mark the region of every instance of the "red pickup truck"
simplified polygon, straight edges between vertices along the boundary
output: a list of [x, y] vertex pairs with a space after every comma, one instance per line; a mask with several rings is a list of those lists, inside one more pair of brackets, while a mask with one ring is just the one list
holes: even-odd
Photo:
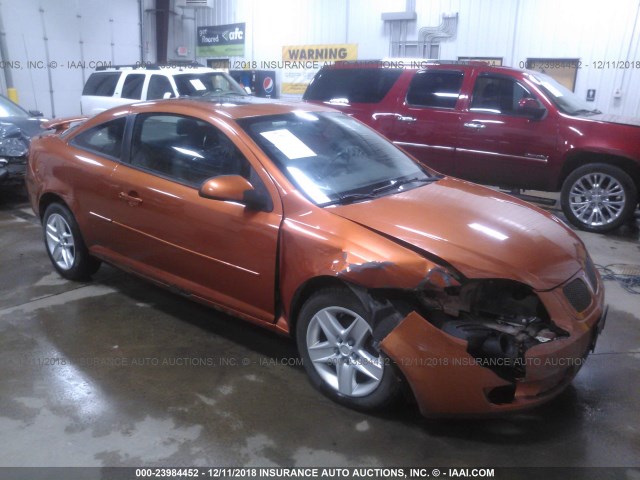
[[318, 72], [304, 94], [304, 100], [329, 105], [366, 123], [426, 164], [441, 172], [476, 182], [508, 188], [561, 191], [561, 206], [568, 220], [579, 229], [595, 232], [605, 232], [617, 228], [635, 213], [640, 187], [640, 119], [603, 114], [550, 77], [541, 73], [504, 67], [493, 67], [481, 62], [426, 62], [412, 66], [405, 61], [340, 63], [325, 67]]

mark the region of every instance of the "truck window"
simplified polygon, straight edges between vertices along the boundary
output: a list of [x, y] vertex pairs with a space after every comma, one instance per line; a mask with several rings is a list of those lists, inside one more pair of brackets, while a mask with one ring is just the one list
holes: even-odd
[[117, 83], [120, 77], [120, 72], [104, 72], [100, 73], [93, 73], [87, 81], [83, 90], [82, 95], [91, 96], [104, 96], [108, 97], [113, 96]]
[[502, 76], [486, 75], [482, 75], [477, 78], [474, 88], [470, 108], [471, 111], [490, 113], [516, 115], [521, 113], [518, 110], [518, 102], [523, 98], [535, 98], [535, 96], [514, 79]]
[[163, 98], [165, 93], [170, 93], [172, 97], [176, 96], [173, 93], [173, 89], [169, 80], [166, 76], [154, 74], [150, 77], [150, 81], [148, 86], [147, 95], [147, 100], [159, 99]]
[[121, 95], [121, 98], [134, 99], [136, 100], [141, 99], [142, 90], [145, 78], [145, 74], [129, 74], [125, 79]]
[[351, 69], [327, 69], [318, 73], [305, 92], [303, 100], [348, 103], [378, 103], [383, 99], [402, 73], [402, 69], [364, 68], [355, 68]]
[[463, 72], [457, 71], [428, 70], [417, 72], [411, 82], [407, 95], [407, 103], [414, 106], [442, 108], [447, 108], [451, 109], [455, 108], [460, 92], [464, 76]]

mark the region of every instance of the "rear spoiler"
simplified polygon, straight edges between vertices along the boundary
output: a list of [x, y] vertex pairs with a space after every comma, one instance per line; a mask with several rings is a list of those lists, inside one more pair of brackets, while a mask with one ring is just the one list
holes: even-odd
[[56, 133], [60, 133], [63, 131], [68, 129], [73, 123], [86, 121], [90, 117], [86, 116], [78, 116], [74, 117], [69, 117], [51, 120], [42, 123], [41, 126], [44, 129], [48, 130], [53, 129]]

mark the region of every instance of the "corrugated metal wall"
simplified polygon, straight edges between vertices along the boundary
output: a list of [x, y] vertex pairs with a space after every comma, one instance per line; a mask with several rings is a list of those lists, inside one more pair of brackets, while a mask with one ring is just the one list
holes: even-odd
[[[520, 0], [520, 10], [517, 23], [513, 64], [529, 57], [540, 57], [579, 58], [582, 63], [577, 75], [575, 91], [584, 97], [588, 89], [596, 89], [596, 106], [604, 112], [640, 116], [640, 59], [638, 55], [640, 28], [638, 16], [640, 9], [638, 0], [621, 0], [612, 2], [590, 1], [570, 1], [540, 0], [533, 2]], [[621, 98], [614, 98], [615, 89], [621, 89]], [[634, 65], [626, 64], [627, 60]]]
[[[135, 0], [58, 0], [54, 1], [36, 0], [5, 0], [0, 3], [6, 42], [12, 64], [12, 76], [22, 107], [41, 110], [48, 117], [54, 116], [61, 117], [79, 114], [80, 98], [85, 79], [94, 69], [96, 62], [113, 63], [133, 63], [140, 60], [139, 3]], [[85, 68], [81, 67], [84, 60]], [[2, 91], [6, 92], [5, 84]]]
[[[595, 107], [609, 113], [640, 116], [640, 62], [640, 20], [638, 16], [640, 5], [639, 0], [618, 0], [611, 2], [591, 0], [415, 0], [417, 20], [408, 24], [407, 39], [415, 41], [421, 27], [440, 25], [443, 14], [459, 13], [456, 38], [440, 43], [440, 59], [454, 59], [465, 56], [502, 58], [504, 65], [517, 67], [530, 58], [580, 58], [582, 67], [577, 73], [576, 92], [584, 97], [588, 88], [596, 90]], [[403, 0], [274, 0], [267, 2], [259, 0], [216, 0], [214, 9], [196, 9], [193, 26], [247, 22], [246, 60], [281, 60], [281, 46], [326, 43], [357, 43], [360, 59], [382, 58], [389, 55], [390, 29], [381, 19], [381, 13], [404, 11], [407, 2]], [[634, 63], [621, 65], [631, 68], [617, 68], [610, 62], [628, 61]], [[621, 98], [613, 98], [617, 88], [621, 93]]]
[[[455, 38], [441, 42], [440, 59], [456, 59], [460, 56], [501, 57], [505, 65], [518, 66], [528, 58], [580, 58], [583, 67], [577, 73], [576, 92], [584, 97], [588, 88], [597, 90], [594, 106], [607, 112], [640, 117], [640, 0], [616, 0], [612, 2], [597, 0], [418, 0], [290, 0], [215, 0], [213, 9], [180, 8], [172, 0], [173, 12], [170, 22], [169, 58], [176, 58], [175, 49], [179, 46], [187, 46], [190, 59], [195, 56], [195, 27], [241, 22], [247, 23], [245, 60], [267, 61], [280, 60], [282, 45], [334, 43], [357, 43], [359, 59], [383, 58], [390, 54], [391, 27], [380, 19], [383, 12], [399, 12], [414, 3], [418, 21], [408, 23], [407, 40], [416, 42], [421, 27], [440, 25], [443, 14], [458, 13], [458, 26]], [[110, 61], [118, 63], [133, 63], [140, 60], [142, 47], [145, 60], [155, 60], [155, 0], [143, 0], [145, 30], [141, 46], [139, 34], [139, 5], [137, 0], [3, 0], [0, 5], [11, 60], [20, 60], [22, 67], [12, 70], [22, 105], [59, 116], [76, 114], [83, 82], [92, 69], [68, 66], [68, 62]], [[55, 69], [44, 66], [26, 67], [27, 61], [46, 62], [48, 49], [50, 60], [59, 64]], [[618, 89], [621, 97], [613, 96]]]

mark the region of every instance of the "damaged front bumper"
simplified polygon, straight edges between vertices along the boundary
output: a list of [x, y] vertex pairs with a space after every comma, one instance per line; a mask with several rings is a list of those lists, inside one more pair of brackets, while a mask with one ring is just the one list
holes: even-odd
[[23, 133], [21, 129], [12, 124], [4, 123], [0, 122], [0, 185], [9, 185], [24, 184], [25, 178], [29, 144], [30, 142], [29, 138]]
[[570, 335], [530, 347], [518, 361], [517, 368], [525, 373], [518, 378], [510, 379], [496, 373], [497, 369], [514, 367], [512, 359], [501, 358], [483, 359], [475, 357], [468, 352], [468, 342], [444, 331], [415, 311], [406, 316], [380, 343], [380, 347], [400, 368], [412, 390], [421, 412], [424, 416], [497, 413], [532, 407], [548, 401], [568, 386], [583, 364], [589, 352], [593, 350], [598, 336], [604, 326], [607, 311], [604, 305], [604, 290], [600, 287], [593, 295], [590, 306], [579, 313], [568, 304], [560, 286], [555, 290], [538, 294], [557, 325]]
[[14, 158], [8, 159], [4, 158], [0, 158], [0, 185], [16, 185], [24, 183], [25, 179], [27, 161], [25, 156], [20, 158]]

